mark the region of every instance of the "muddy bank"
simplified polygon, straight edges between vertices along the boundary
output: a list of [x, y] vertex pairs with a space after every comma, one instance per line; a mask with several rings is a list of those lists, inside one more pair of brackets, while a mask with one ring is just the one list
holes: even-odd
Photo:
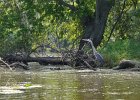
[[[86, 69], [91, 70], [89, 69], [88, 68], [84, 66], [80, 66], [75, 68], [67, 65], [40, 65], [39, 63], [35, 62], [29, 62], [27, 68], [28, 66], [28, 70], [22, 67], [24, 66], [22, 64], [18, 64], [17, 62], [16, 66], [12, 67], [11, 66], [12, 70], [7, 67], [4, 65], [0, 65], [0, 71], [10, 71], [8, 70], [15, 71], [37, 71], [41, 72], [48, 71], [53, 70], [51, 71], [56, 70], [88, 70]], [[97, 71], [101, 70], [100, 71], [105, 69], [106, 70], [113, 71], [117, 70], [115, 71], [140, 71], [140, 63], [139, 61], [131, 60], [123, 60], [118, 64], [119, 65], [111, 69], [101, 68], [103, 69], [97, 68], [96, 68], [92, 71]]]
[[68, 70], [75, 69], [67, 65], [41, 65], [38, 63], [34, 62], [30, 62], [29, 64], [28, 62], [28, 70], [24, 69], [23, 66], [17, 66], [19, 65], [12, 67], [11, 66], [12, 70], [7, 67], [4, 65], [0, 65], [0, 71], [44, 71], [57, 70]]

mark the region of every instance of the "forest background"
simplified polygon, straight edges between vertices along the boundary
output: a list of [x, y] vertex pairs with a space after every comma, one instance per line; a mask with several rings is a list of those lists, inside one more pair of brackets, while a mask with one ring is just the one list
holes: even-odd
[[[117, 64], [121, 59], [127, 59], [140, 60], [140, 16], [140, 0], [0, 0], [0, 56], [3, 57], [8, 54], [23, 53], [28, 56], [31, 52], [35, 52], [38, 48], [38, 47], [43, 48], [46, 52], [50, 51], [62, 53], [60, 52], [64, 51], [77, 50], [83, 48], [85, 44], [80, 40], [82, 39], [89, 38], [93, 41], [94, 45], [97, 49], [103, 56], [105, 61], [105, 67], [112, 67]], [[85, 47], [85, 51], [90, 51], [90, 48]]]

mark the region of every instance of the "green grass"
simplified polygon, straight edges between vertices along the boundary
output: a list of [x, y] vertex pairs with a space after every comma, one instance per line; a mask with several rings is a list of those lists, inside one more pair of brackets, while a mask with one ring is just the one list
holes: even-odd
[[130, 40], [126, 39], [128, 40], [116, 40], [118, 41], [108, 43], [106, 47], [102, 48], [99, 49], [99, 53], [100, 51], [101, 53], [104, 57], [105, 61], [105, 63], [104, 67], [112, 68], [113, 67], [117, 65], [118, 65], [119, 62], [124, 59], [135, 60], [140, 60], [140, 42], [137, 40]]

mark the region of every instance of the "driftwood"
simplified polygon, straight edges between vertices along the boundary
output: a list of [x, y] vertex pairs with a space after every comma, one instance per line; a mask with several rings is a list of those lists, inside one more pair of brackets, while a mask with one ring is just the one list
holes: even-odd
[[79, 51], [75, 58], [75, 61], [73, 61], [77, 63], [73, 66], [87, 66], [85, 67], [93, 70], [96, 70], [97, 64], [97, 63], [93, 55], [92, 54], [90, 55], [84, 54], [84, 52], [83, 51]]
[[[41, 65], [50, 65], [48, 64], [53, 65], [69, 65], [77, 69], [77, 68], [79, 69], [81, 68], [76, 66], [86, 66], [83, 68], [88, 68], [94, 70], [95, 70], [96, 65], [97, 67], [94, 57], [91, 56], [93, 55], [89, 55], [82, 53], [84, 52], [79, 52], [79, 54], [74, 53], [76, 52], [72, 53], [74, 52], [70, 53], [69, 51], [69, 54], [64, 54], [63, 57], [26, 57], [19, 55], [8, 55], [3, 58], [3, 60], [9, 64], [10, 66], [10, 63], [12, 67], [13, 63], [15, 65], [19, 66], [19, 65], [23, 67], [25, 69], [27, 69], [28, 63], [29, 62], [37, 62]], [[17, 62], [19, 63], [14, 63]], [[21, 63], [23, 64], [18, 64]]]
[[70, 63], [70, 60], [66, 59], [65, 60], [61, 57], [27, 57], [17, 56], [9, 55], [5, 57], [4, 60], [9, 63], [18, 62], [22, 62], [27, 65], [29, 65], [26, 63], [31, 62], [37, 62], [42, 65], [46, 65], [49, 64], [56, 65], [60, 64], [60, 65], [64, 64], [68, 65], [66, 64]]
[[84, 50], [80, 50], [77, 52], [76, 50], [76, 53], [73, 49], [73, 51], [68, 51], [68, 53], [66, 53], [62, 54], [62, 57], [31, 57], [28, 55], [29, 56], [22, 55], [22, 53], [18, 55], [17, 54], [13, 55], [12, 53], [12, 55], [8, 55], [3, 58], [4, 60], [5, 61], [11, 64], [11, 63], [18, 62], [22, 62], [26, 65], [28, 65], [28, 62], [37, 62], [42, 65], [49, 65], [47, 64], [56, 65], [69, 65], [75, 67], [73, 68], [77, 68], [77, 66], [87, 66], [85, 67], [93, 70], [95, 70], [96, 67], [98, 67], [98, 62], [100, 62], [96, 60], [103, 60], [103, 59], [97, 52], [91, 40], [89, 39], [82, 39], [85, 41], [89, 42], [91, 46], [92, 52], [91, 54], [88, 54], [83, 51]]
[[15, 62], [15, 63], [10, 64], [10, 67], [13, 69], [19, 67], [21, 67], [26, 70], [29, 70], [29, 67], [25, 64], [19, 62]]
[[0, 58], [0, 62], [10, 69], [11, 70], [12, 70], [11, 66]]
[[23, 69], [28, 70], [29, 69], [27, 65], [24, 64], [19, 62], [15, 62], [11, 64], [6, 63], [6, 62], [1, 59], [0, 58], [0, 63], [3, 63], [0, 65], [4, 65], [11, 70], [12, 70], [16, 67], [17, 67], [21, 66]]

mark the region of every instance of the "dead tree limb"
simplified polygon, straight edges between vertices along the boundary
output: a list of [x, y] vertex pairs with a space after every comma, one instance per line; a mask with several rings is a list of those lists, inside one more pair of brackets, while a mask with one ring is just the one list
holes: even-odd
[[0, 62], [2, 62], [5, 66], [6, 64], [6, 68], [7, 67], [11, 70], [12, 70], [11, 66], [0, 58]]

